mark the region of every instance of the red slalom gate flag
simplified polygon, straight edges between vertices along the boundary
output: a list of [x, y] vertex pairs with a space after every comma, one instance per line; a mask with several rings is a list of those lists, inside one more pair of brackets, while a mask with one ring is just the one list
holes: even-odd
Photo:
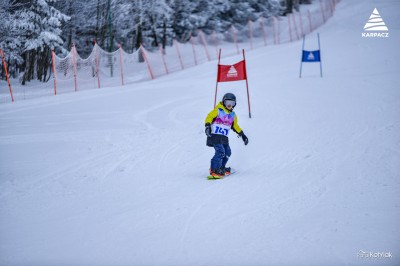
[[214, 107], [215, 109], [217, 99], [218, 89], [218, 83], [221, 82], [225, 82], [245, 80], [246, 82], [247, 97], [248, 101], [249, 118], [251, 118], [250, 101], [248, 81], [247, 77], [246, 68], [245, 54], [244, 49], [242, 50], [243, 56], [243, 60], [238, 62], [238, 63], [231, 65], [221, 65], [220, 63], [221, 53], [221, 49], [219, 49], [218, 64], [217, 80], [216, 85], [214, 101]]
[[245, 60], [243, 60], [233, 65], [218, 65], [218, 73], [217, 82], [225, 82], [234, 81], [245, 80], [247, 79], [245, 65]]

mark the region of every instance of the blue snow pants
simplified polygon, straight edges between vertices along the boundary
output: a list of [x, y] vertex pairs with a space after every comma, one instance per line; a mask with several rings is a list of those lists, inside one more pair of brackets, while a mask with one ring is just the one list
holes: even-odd
[[228, 163], [229, 158], [231, 155], [231, 150], [229, 144], [214, 144], [213, 146], [215, 150], [215, 154], [211, 160], [211, 169], [213, 170], [221, 168], [225, 168], [227, 161]]

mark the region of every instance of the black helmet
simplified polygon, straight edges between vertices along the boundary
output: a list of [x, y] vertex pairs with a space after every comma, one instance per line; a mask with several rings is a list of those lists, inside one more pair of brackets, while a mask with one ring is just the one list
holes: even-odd
[[236, 101], [236, 96], [232, 93], [226, 93], [223, 97], [222, 101], [229, 100], [231, 100]]
[[222, 101], [223, 104], [226, 108], [225, 104], [225, 100], [230, 100], [235, 101], [235, 104], [233, 105], [233, 109], [236, 105], [236, 96], [232, 93], [227, 93], [223, 96]]

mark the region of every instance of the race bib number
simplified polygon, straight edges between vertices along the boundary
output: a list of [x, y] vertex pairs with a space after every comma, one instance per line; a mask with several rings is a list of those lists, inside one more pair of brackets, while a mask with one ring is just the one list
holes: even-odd
[[225, 125], [219, 124], [213, 124], [212, 127], [212, 133], [214, 134], [228, 136], [230, 129], [230, 127]]

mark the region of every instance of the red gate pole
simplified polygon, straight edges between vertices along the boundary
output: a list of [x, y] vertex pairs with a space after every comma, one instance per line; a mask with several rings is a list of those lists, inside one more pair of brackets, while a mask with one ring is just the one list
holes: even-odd
[[6, 77], [8, 84], [10, 92], [10, 97], [11, 95], [12, 102], [14, 102], [13, 91], [12, 93], [12, 88], [9, 78], [8, 71], [6, 63], [4, 54], [3, 50], [0, 49], [0, 54], [2, 58], [3, 65], [6, 75]]
[[55, 62], [55, 58], [54, 47], [52, 50], [52, 68], [54, 83], [54, 95], [57, 95], [56, 82], [56, 73]]
[[214, 108], [216, 107], [217, 93], [218, 86], [218, 82], [220, 74], [220, 66], [219, 68], [220, 62], [221, 52], [221, 48], [219, 49], [218, 62], [218, 68], [217, 75], [216, 88], [215, 93], [214, 104]]
[[248, 99], [248, 106], [249, 114], [249, 118], [251, 118], [250, 100], [249, 91], [248, 82], [247, 73], [246, 66], [245, 53], [243, 48], [242, 52], [243, 52], [244, 68], [246, 80], [247, 95]]

